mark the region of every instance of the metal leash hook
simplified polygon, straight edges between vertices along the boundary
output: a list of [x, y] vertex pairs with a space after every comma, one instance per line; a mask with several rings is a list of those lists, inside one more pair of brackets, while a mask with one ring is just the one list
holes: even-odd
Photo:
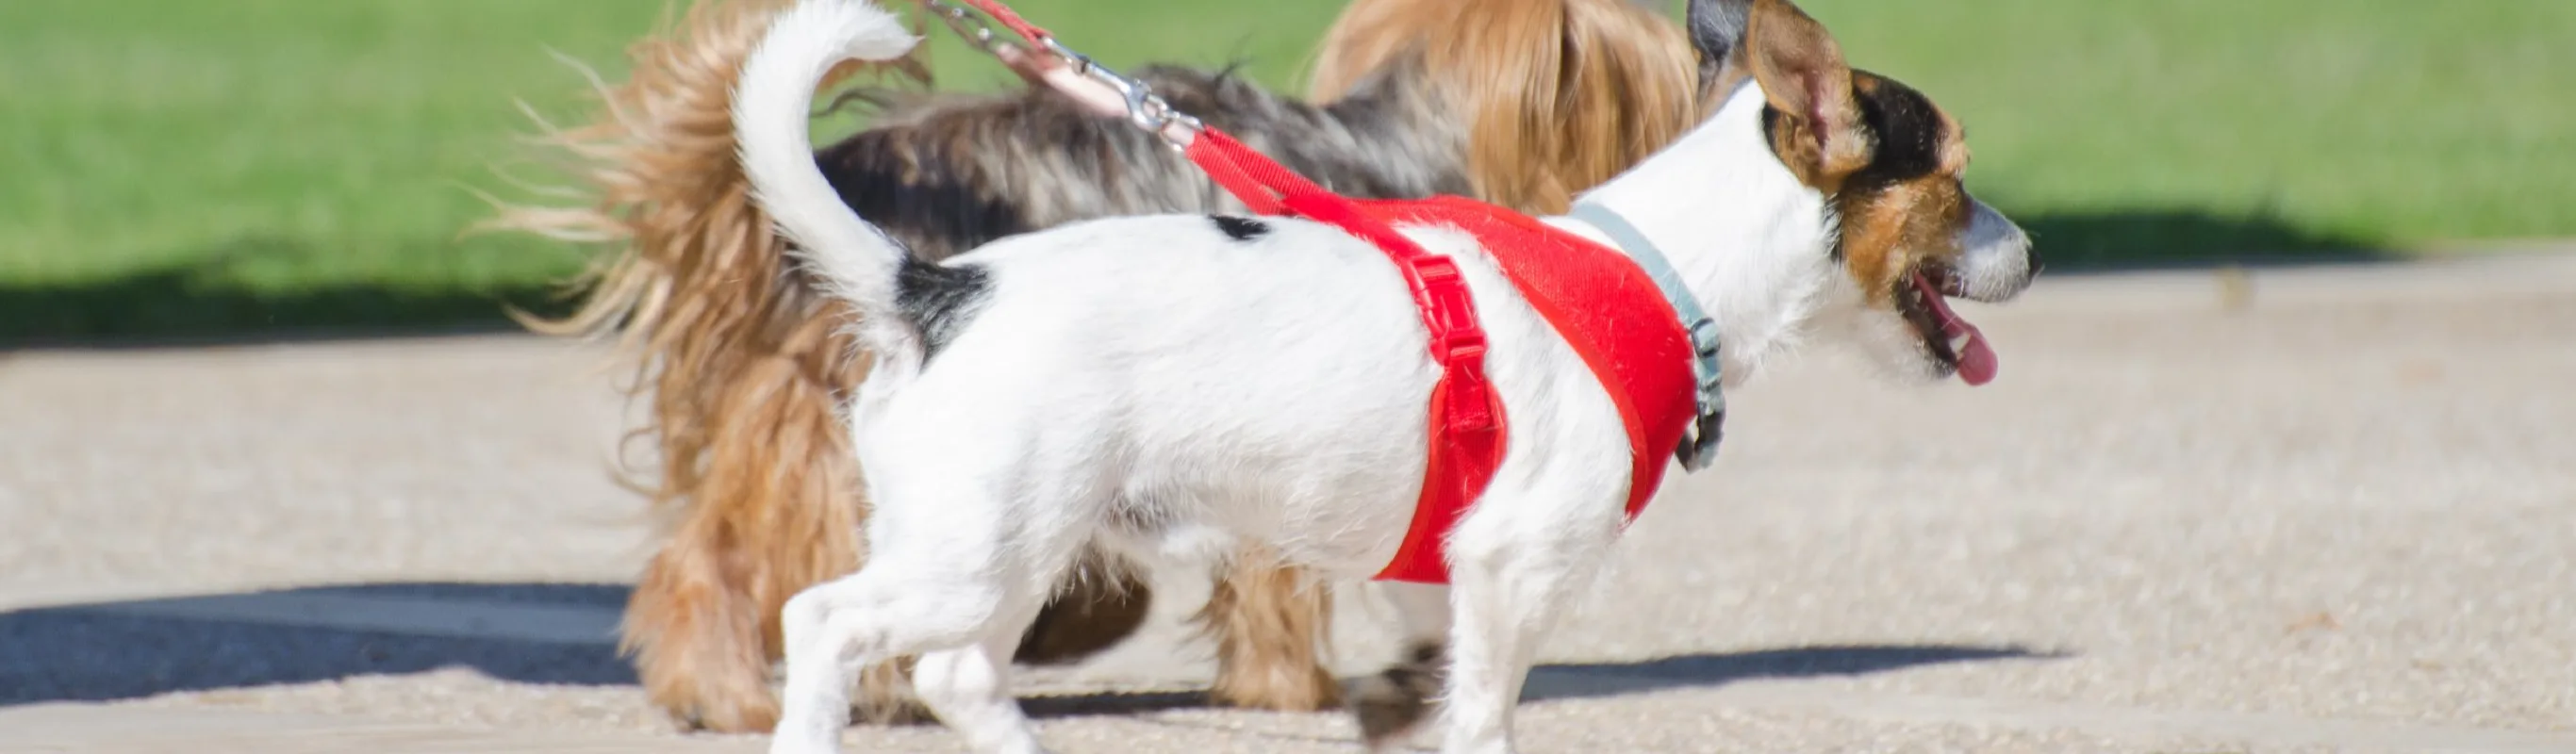
[[1158, 135], [1176, 149], [1186, 147], [1190, 138], [1175, 138], [1174, 129], [1192, 137], [1205, 126], [1199, 119], [1170, 107], [1168, 102], [1143, 82], [1120, 74], [1085, 55], [1063, 45], [1051, 36], [1040, 40], [1047, 49], [1066, 61], [1085, 79], [1099, 84], [1114, 92], [1125, 109], [1129, 123], [1144, 131]]

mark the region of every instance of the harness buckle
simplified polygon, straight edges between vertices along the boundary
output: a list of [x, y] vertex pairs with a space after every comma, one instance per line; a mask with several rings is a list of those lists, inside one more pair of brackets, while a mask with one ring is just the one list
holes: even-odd
[[1452, 377], [1449, 388], [1460, 392], [1450, 397], [1459, 407], [1459, 412], [1451, 417], [1451, 430], [1462, 432], [1490, 431], [1498, 425], [1491, 403], [1492, 397], [1485, 384], [1483, 364], [1489, 341], [1476, 316], [1473, 299], [1457, 263], [1448, 257], [1424, 254], [1403, 260], [1418, 288], [1416, 293], [1429, 319], [1425, 324], [1433, 329], [1435, 361]]
[[1465, 285], [1463, 275], [1454, 260], [1439, 256], [1424, 255], [1407, 261], [1423, 289], [1419, 293], [1427, 303], [1442, 337], [1439, 354], [1443, 361], [1470, 359], [1481, 363], [1488, 341], [1477, 319], [1472, 297]]

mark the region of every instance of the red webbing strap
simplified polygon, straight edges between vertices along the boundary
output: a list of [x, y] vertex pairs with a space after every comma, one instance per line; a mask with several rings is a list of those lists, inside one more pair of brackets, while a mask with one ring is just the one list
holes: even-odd
[[1428, 583], [1448, 583], [1442, 540], [1483, 492], [1499, 464], [1507, 439], [1502, 407], [1487, 378], [1483, 362], [1487, 344], [1472, 297], [1454, 260], [1432, 255], [1351, 200], [1328, 191], [1212, 128], [1200, 131], [1185, 153], [1217, 182], [1256, 212], [1297, 216], [1332, 225], [1372, 243], [1391, 259], [1405, 278], [1428, 331], [1431, 357], [1444, 370], [1430, 397], [1426, 473], [1414, 518], [1394, 557], [1375, 579]]
[[1215, 183], [1224, 188], [1258, 214], [1273, 215], [1284, 214], [1288, 211], [1280, 199], [1291, 194], [1330, 194], [1319, 186], [1240, 143], [1216, 128], [1210, 127], [1200, 131], [1185, 150], [1185, 156], [1207, 173]]
[[1558, 331], [1601, 383], [1625, 427], [1631, 452], [1631, 484], [1625, 509], [1629, 522], [1642, 513], [1663, 479], [1670, 455], [1697, 414], [1695, 373], [1687, 366], [1695, 356], [1689, 334], [1651, 277], [1622, 253], [1571, 235], [1528, 216], [1476, 200], [1452, 195], [1405, 203], [1418, 219], [1446, 220], [1486, 240], [1499, 271], [1522, 293], [1522, 299]]
[[997, 0], [963, 0], [968, 4], [989, 16], [1033, 44], [1052, 37], [1050, 33], [1024, 20], [1008, 7]]

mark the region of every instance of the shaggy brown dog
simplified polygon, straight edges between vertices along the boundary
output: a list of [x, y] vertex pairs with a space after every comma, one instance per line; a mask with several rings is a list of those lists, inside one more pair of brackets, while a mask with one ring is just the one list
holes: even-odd
[[[647, 566], [625, 614], [622, 649], [633, 655], [650, 698], [689, 725], [724, 731], [766, 731], [777, 716], [770, 669], [780, 655], [779, 608], [798, 589], [853, 570], [864, 556], [857, 534], [867, 503], [831, 397], [860, 383], [868, 364], [835, 328], [842, 316], [788, 260], [768, 221], [747, 200], [728, 115], [736, 70], [780, 1], [707, 0], [669, 31], [633, 46], [631, 79], [601, 91], [606, 111], [596, 122], [547, 134], [589, 184], [588, 207], [508, 207], [497, 225], [579, 242], [613, 244], [580, 311], [565, 320], [529, 324], [549, 334], [617, 334], [649, 399], [659, 481], [641, 484], [667, 518], [668, 541]], [[1651, 154], [1696, 121], [1695, 58], [1679, 26], [1632, 0], [1357, 0], [1333, 26], [1320, 51], [1311, 104], [1282, 99], [1229, 76], [1162, 67], [1137, 71], [1175, 104], [1346, 195], [1390, 197], [1462, 192], [1535, 212], [1562, 212], [1571, 196]], [[845, 95], [883, 110], [873, 126], [818, 153], [826, 174], [853, 208], [924, 256], [943, 257], [1001, 236], [1100, 215], [1241, 210], [1186, 162], [1132, 127], [1087, 116], [1048, 92], [972, 97]], [[1309, 711], [1338, 704], [1339, 688], [1321, 661], [1330, 594], [1303, 574], [1248, 551], [1222, 572], [1197, 622], [1218, 640], [1217, 700], [1240, 706]], [[1024, 663], [1069, 662], [1116, 643], [1139, 626], [1150, 600], [1143, 584], [1118, 564], [1095, 560], [1032, 627], [1017, 656]], [[862, 717], [881, 720], [912, 714], [899, 667], [872, 668], [860, 695]]]

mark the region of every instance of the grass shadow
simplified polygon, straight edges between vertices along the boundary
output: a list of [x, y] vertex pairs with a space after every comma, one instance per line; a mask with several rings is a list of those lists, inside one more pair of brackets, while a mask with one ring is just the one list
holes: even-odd
[[2141, 209], [2094, 212], [2007, 212], [2034, 240], [2034, 254], [2050, 272], [2104, 272], [2149, 269], [2198, 268], [2231, 265], [2255, 266], [2377, 263], [2399, 260], [2402, 255], [2372, 240], [2307, 227], [2266, 215], [2230, 216], [2197, 209]]
[[[316, 277], [308, 266], [334, 264], [311, 244], [295, 239], [252, 236], [173, 255], [190, 261], [95, 282], [50, 285], [0, 282], [0, 351], [57, 347], [87, 348], [393, 337], [522, 331], [506, 312], [511, 308], [553, 318], [569, 311], [576, 300], [560, 282], [572, 266], [513, 261], [508, 272], [472, 273], [427, 264], [420, 280], [402, 283], [330, 283], [300, 286], [268, 281]], [[2093, 212], [2016, 212], [2013, 218], [2034, 237], [2036, 256], [2055, 274], [2240, 265], [2255, 266], [2381, 263], [2405, 256], [2368, 239], [2310, 228], [2267, 215], [2231, 216], [2197, 209], [2140, 209]], [[458, 259], [469, 251], [450, 244], [416, 243], [398, 253], [404, 257]], [[532, 245], [506, 244], [469, 250], [503, 260], [565, 250]], [[480, 279], [509, 281], [491, 284], [463, 283]]]
[[[547, 265], [511, 264], [507, 273], [477, 273], [456, 268], [474, 264], [476, 255], [497, 258], [523, 253], [517, 246], [461, 248], [452, 244], [413, 243], [395, 254], [400, 259], [441, 259], [455, 266], [426, 265], [412, 273], [324, 275], [314, 271], [347, 263], [328, 260], [314, 245], [291, 237], [247, 236], [172, 255], [185, 261], [96, 281], [37, 283], [0, 280], [0, 351], [40, 348], [102, 348], [415, 336], [524, 330], [507, 314], [512, 308], [552, 318], [570, 311], [574, 301], [560, 283], [570, 272], [519, 270]], [[349, 282], [405, 277], [414, 279], [398, 282]], [[498, 283], [466, 282], [475, 279], [499, 279]]]

